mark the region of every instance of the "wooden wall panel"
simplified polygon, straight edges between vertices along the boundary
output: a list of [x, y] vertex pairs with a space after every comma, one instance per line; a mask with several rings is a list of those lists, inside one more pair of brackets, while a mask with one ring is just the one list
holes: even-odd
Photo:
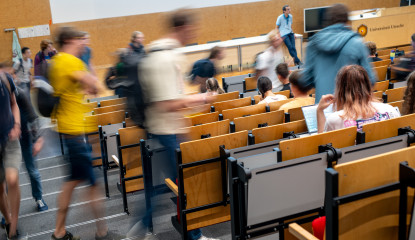
[[[266, 2], [253, 3], [196, 9], [195, 11], [199, 21], [198, 37], [193, 42], [203, 43], [214, 40], [227, 40], [238, 37], [247, 37], [256, 36], [268, 32], [275, 27], [275, 21], [282, 12], [281, 8], [285, 4], [290, 4], [294, 18], [293, 30], [297, 33], [303, 33], [303, 9], [312, 7], [325, 6], [339, 2], [335, 0], [288, 0], [284, 1], [276, 0], [271, 0]], [[103, 68], [113, 63], [114, 59], [111, 55], [119, 48], [125, 47], [129, 42], [131, 31], [139, 30], [145, 33], [147, 43], [162, 36], [165, 32], [165, 25], [166, 13], [149, 14], [76, 22], [70, 24], [90, 33], [94, 57], [93, 62], [99, 68]], [[44, 24], [48, 24], [51, 18], [49, 0], [1, 0], [0, 7], [3, 11], [0, 15], [0, 29], [12, 27], [23, 27]], [[345, 0], [341, 2], [348, 5], [351, 10], [378, 8], [387, 8], [399, 6], [399, 0]], [[0, 48], [0, 61], [10, 59], [11, 55], [12, 34], [1, 31], [0, 36], [1, 41]], [[29, 46], [35, 54], [39, 49], [39, 44], [42, 39], [52, 37], [37, 37], [35, 38], [20, 39], [21, 46]], [[52, 34], [58, 26], [68, 24], [51, 24]]]

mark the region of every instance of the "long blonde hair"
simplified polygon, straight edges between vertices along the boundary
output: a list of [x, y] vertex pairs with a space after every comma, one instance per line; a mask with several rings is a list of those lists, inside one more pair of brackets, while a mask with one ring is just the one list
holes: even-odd
[[337, 111], [344, 110], [344, 114], [340, 116], [345, 119], [355, 120], [359, 118], [370, 118], [375, 114], [376, 110], [372, 105], [371, 102], [376, 101], [373, 97], [372, 92], [372, 86], [367, 73], [365, 69], [358, 65], [349, 65], [341, 68], [337, 75], [334, 106]]

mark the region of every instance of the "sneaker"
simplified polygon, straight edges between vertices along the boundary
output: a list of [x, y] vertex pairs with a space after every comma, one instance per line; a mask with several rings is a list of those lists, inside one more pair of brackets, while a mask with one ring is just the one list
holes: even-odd
[[37, 200], [36, 202], [39, 213], [40, 212], [48, 210], [48, 206], [47, 205], [44, 201], [43, 199], [39, 199], [41, 200]]
[[11, 237], [7, 237], [8, 240], [28, 240], [28, 236], [27, 235], [25, 236], [21, 236], [18, 234], [15, 235]]
[[59, 238], [55, 237], [55, 235], [53, 234], [52, 233], [51, 240], [80, 240], [80, 237], [74, 237], [70, 232], [66, 231], [65, 235], [63, 237]]
[[213, 238], [209, 238], [207, 237], [202, 235], [198, 240], [218, 240], [220, 239]]
[[116, 234], [110, 231], [109, 230], [105, 236], [97, 236], [97, 234], [95, 234], [95, 240], [112, 240], [121, 239], [125, 237]]

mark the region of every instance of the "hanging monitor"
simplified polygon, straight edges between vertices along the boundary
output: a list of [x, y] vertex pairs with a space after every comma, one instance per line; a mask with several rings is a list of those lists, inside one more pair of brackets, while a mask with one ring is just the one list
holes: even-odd
[[326, 7], [310, 8], [304, 9], [304, 32], [306, 33], [311, 32], [315, 32], [323, 29], [324, 27], [324, 17], [326, 12], [329, 7], [330, 6], [324, 6]]

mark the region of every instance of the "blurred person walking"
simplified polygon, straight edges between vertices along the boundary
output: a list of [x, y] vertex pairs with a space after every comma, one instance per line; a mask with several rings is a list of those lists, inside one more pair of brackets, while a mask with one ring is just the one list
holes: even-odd
[[[58, 30], [56, 41], [60, 51], [52, 60], [49, 73], [51, 85], [53, 86], [55, 92], [55, 96], [59, 97], [59, 102], [55, 107], [53, 115], [58, 120], [58, 132], [63, 135], [63, 141], [67, 151], [66, 157], [69, 162], [69, 177], [62, 187], [62, 191], [58, 198], [58, 210], [56, 220], [56, 227], [54, 232], [51, 237], [52, 240], [62, 240], [81, 239], [74, 236], [65, 229], [65, 223], [72, 194], [76, 186], [85, 181], [89, 182], [90, 187], [86, 197], [90, 200], [90, 206], [95, 218], [100, 219], [104, 214], [104, 210], [100, 201], [98, 201], [100, 189], [93, 171], [91, 153], [91, 148], [86, 140], [85, 133], [95, 131], [96, 123], [92, 122], [87, 122], [84, 117], [90, 109], [82, 103], [85, 94], [96, 94], [98, 91], [98, 79], [88, 71], [87, 66], [79, 58], [85, 47], [85, 41], [82, 39], [83, 33], [71, 27], [63, 27]], [[109, 237], [108, 227], [104, 221], [97, 221], [97, 229], [95, 239], [113, 239]]]
[[[181, 129], [184, 125], [181, 120], [183, 116], [178, 110], [182, 108], [198, 105], [206, 102], [207, 98], [206, 94], [198, 94], [187, 96], [183, 95], [184, 91], [184, 71], [182, 67], [184, 60], [184, 55], [175, 49], [186, 45], [195, 36], [195, 28], [193, 15], [185, 10], [178, 10], [171, 15], [170, 22], [170, 32], [163, 38], [152, 42], [148, 47], [148, 54], [140, 65], [140, 79], [146, 99], [149, 105], [145, 111], [145, 125], [149, 133], [163, 145], [167, 150], [168, 158], [166, 163], [170, 169], [169, 176], [174, 182], [177, 177], [176, 166], [175, 149], [179, 147], [180, 140], [179, 134], [185, 133]], [[138, 236], [143, 233], [140, 228], [145, 227], [144, 232], [151, 225], [153, 208], [146, 209], [146, 214], [143, 220], [138, 222], [130, 231], [126, 237], [133, 237]], [[197, 239], [204, 240], [210, 239], [202, 235], [200, 229], [196, 229], [188, 232], [189, 239], [193, 240]], [[151, 238], [151, 234], [146, 234], [145, 239]], [[150, 196], [154, 195], [153, 191]]]
[[83, 34], [84, 36], [80, 39], [84, 40], [85, 47], [80, 57], [81, 60], [87, 65], [89, 72], [96, 76], [96, 72], [94, 67], [91, 61], [92, 57], [92, 49], [88, 46], [90, 46], [90, 36], [87, 32], [83, 32]]
[[[19, 140], [21, 130], [20, 114], [15, 95], [17, 92], [11, 76], [5, 72], [8, 63], [1, 63], [0, 66], [0, 209], [5, 219], [5, 226], [7, 239], [26, 239], [20, 237], [17, 230], [18, 218], [20, 203], [19, 172], [19, 168], [22, 158], [21, 150]], [[6, 183], [7, 185], [7, 192], [6, 189]]]
[[284, 63], [285, 61], [281, 45], [283, 41], [278, 30], [272, 30], [268, 35], [269, 47], [262, 53], [257, 57], [256, 74], [257, 78], [264, 76], [268, 77], [272, 83], [272, 88], [277, 88], [279, 92], [283, 87], [282, 83], [278, 80], [277, 75], [275, 71], [276, 66], [281, 63]]
[[322, 95], [334, 93], [337, 73], [343, 66], [355, 64], [361, 65], [367, 71], [372, 85], [376, 82], [376, 79], [368, 59], [369, 53], [359, 34], [351, 30], [347, 23], [349, 23], [348, 16], [349, 10], [344, 4], [335, 4], [328, 9], [325, 16], [329, 26], [317, 33], [308, 44], [306, 54], [305, 70], [299, 84], [308, 90], [314, 87], [316, 88], [315, 102], [319, 102]]

